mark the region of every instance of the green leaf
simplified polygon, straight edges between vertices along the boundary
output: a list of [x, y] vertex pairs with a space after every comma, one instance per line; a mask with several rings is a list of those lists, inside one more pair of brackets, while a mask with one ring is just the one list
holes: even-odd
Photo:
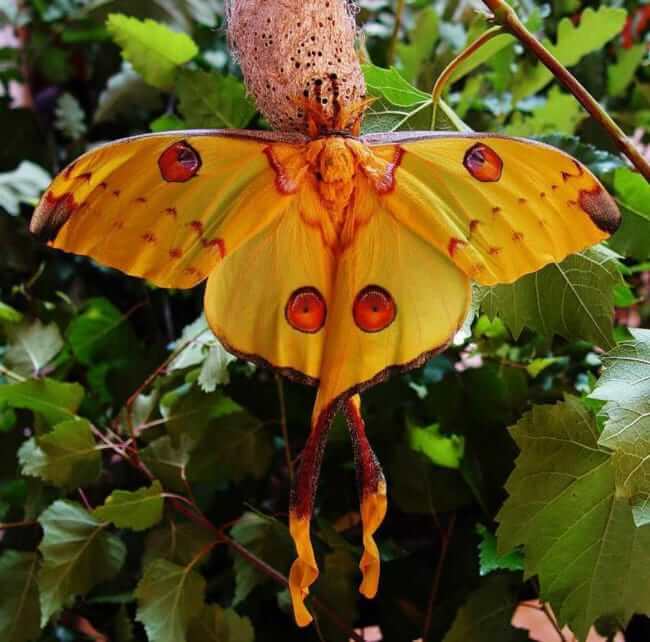
[[608, 95], [614, 97], [623, 95], [625, 91], [634, 78], [638, 68], [646, 56], [647, 48], [646, 44], [642, 43], [631, 47], [627, 49], [622, 48], [618, 50], [618, 61], [614, 64], [610, 64], [607, 69], [608, 85]]
[[255, 638], [253, 627], [249, 618], [240, 616], [232, 609], [225, 609], [218, 605], [205, 606], [199, 618], [194, 619], [191, 624], [187, 638], [188, 642], [253, 642]]
[[63, 421], [74, 418], [84, 395], [83, 387], [75, 383], [65, 383], [46, 378], [7, 385], [0, 386], [0, 402], [5, 402], [11, 407], [31, 410], [43, 416], [50, 425], [54, 425]]
[[85, 113], [76, 97], [71, 94], [66, 92], [61, 95], [57, 101], [55, 112], [55, 120], [54, 124], [56, 129], [72, 141], [76, 141], [82, 138], [87, 132], [87, 127], [85, 123]]
[[187, 469], [188, 478], [193, 481], [231, 481], [238, 482], [247, 477], [262, 479], [269, 469], [273, 454], [273, 447], [270, 433], [260, 420], [244, 412], [227, 415], [211, 422], [210, 426], [191, 453]]
[[187, 634], [190, 622], [201, 614], [204, 604], [205, 580], [191, 566], [183, 567], [161, 559], [156, 559], [147, 566], [143, 577], [137, 586], [135, 594], [138, 601], [138, 610], [136, 619], [144, 625], [150, 642], [188, 642]]
[[[395, 68], [385, 69], [365, 63], [362, 67], [365, 76], [368, 94], [378, 99], [372, 106], [364, 120], [364, 133], [404, 130], [428, 130], [432, 128], [432, 98], [430, 94], [420, 91], [403, 78]], [[440, 101], [435, 129], [458, 131], [465, 131], [469, 129], [462, 121], [444, 102]]]
[[37, 477], [62, 488], [71, 489], [86, 486], [96, 481], [102, 470], [102, 460], [89, 423], [86, 419], [73, 419], [57, 424], [52, 431], [41, 436], [34, 437], [23, 444], [19, 452], [19, 458], [23, 474]]
[[60, 351], [65, 346], [56, 322], [46, 326], [38, 319], [32, 322], [24, 322], [18, 325], [7, 328], [7, 334], [9, 341], [5, 359], [8, 366], [16, 372], [24, 376], [32, 376], [39, 373]]
[[583, 143], [580, 138], [563, 134], [552, 134], [538, 137], [538, 140], [563, 150], [572, 156], [579, 160], [598, 176], [602, 177], [619, 168], [627, 166], [625, 161], [620, 155], [599, 149], [591, 145]]
[[228, 365], [237, 359], [227, 351], [218, 340], [215, 345], [211, 347], [201, 369], [198, 381], [200, 388], [206, 393], [211, 393], [215, 391], [219, 385], [225, 385], [230, 382], [230, 378], [228, 369]]
[[119, 539], [105, 532], [106, 525], [99, 522], [88, 512], [75, 502], [57, 500], [38, 518], [44, 533], [39, 549], [44, 561], [38, 579], [42, 614], [41, 621], [43, 627], [54, 614], [79, 595], [84, 595], [97, 585], [114, 577], [122, 567], [126, 556], [126, 549]]
[[523, 557], [519, 551], [513, 551], [501, 556], [497, 550], [497, 540], [495, 536], [483, 526], [479, 524], [477, 531], [481, 538], [479, 550], [480, 574], [483, 576], [499, 570], [515, 571], [522, 571], [524, 568], [524, 561]]
[[40, 610], [38, 589], [36, 581], [39, 559], [35, 553], [30, 553], [6, 550], [0, 558], [0, 575], [2, 579], [0, 586], [0, 638], [4, 642], [30, 642], [38, 638], [40, 631]]
[[179, 565], [186, 566], [196, 559], [199, 553], [215, 540], [215, 535], [210, 531], [191, 522], [184, 522], [178, 523], [172, 521], [148, 533], [142, 563], [144, 567], [157, 558], [162, 558]]
[[650, 527], [635, 528], [630, 507], [616, 498], [613, 468], [610, 453], [597, 445], [598, 433], [596, 419], [577, 398], [568, 398], [565, 402], [550, 406], [535, 406], [510, 431], [521, 451], [506, 486], [509, 496], [497, 517], [500, 524], [497, 534], [499, 552], [503, 554], [520, 546], [524, 547], [526, 576], [538, 575], [541, 588], [540, 598], [550, 603], [561, 625], [568, 624], [578, 639], [585, 639], [590, 626], [601, 617], [614, 616], [623, 628], [633, 614], [650, 612], [650, 598], [646, 590], [650, 560]]
[[510, 623], [518, 602], [518, 590], [521, 586], [518, 577], [508, 574], [495, 574], [483, 580], [479, 588], [471, 594], [466, 604], [459, 610], [449, 631], [442, 642], [492, 642], [497, 640], [501, 642], [524, 642], [529, 639], [526, 632], [515, 628]]
[[184, 481], [185, 469], [188, 462], [191, 448], [191, 440], [185, 435], [181, 435], [179, 445], [175, 445], [170, 436], [161, 437], [150, 444], [140, 452], [142, 460], [152, 473], [161, 480], [165, 488], [179, 492], [184, 492], [186, 488]]
[[113, 491], [104, 504], [93, 511], [94, 517], [101, 521], [111, 522], [119, 528], [126, 528], [136, 531], [142, 531], [151, 528], [162, 519], [164, 505], [163, 490], [160, 483], [156, 479], [150, 487], [144, 487], [134, 492], [118, 490]]
[[621, 226], [609, 241], [611, 247], [625, 256], [644, 260], [650, 257], [650, 185], [641, 175], [627, 168], [618, 168], [614, 175], [614, 188], [618, 202], [621, 207], [623, 217]]
[[[624, 26], [627, 14], [624, 9], [608, 7], [604, 5], [595, 10], [588, 6], [581, 14], [579, 24], [575, 25], [570, 18], [563, 18], [558, 25], [557, 34], [557, 40], [554, 45], [548, 38], [543, 41], [544, 46], [565, 66], [570, 67], [578, 63], [583, 57], [592, 52], [599, 50], [620, 32]], [[539, 61], [531, 68], [522, 68], [513, 88], [514, 103], [542, 89], [553, 79], [553, 74]]]
[[178, 74], [177, 85], [177, 92], [179, 99], [179, 110], [189, 128], [243, 128], [251, 121], [256, 111], [255, 107], [247, 95], [245, 86], [237, 78], [203, 71], [183, 70]]
[[611, 449], [615, 452], [613, 460], [616, 471], [617, 491], [618, 496], [628, 500], [632, 506], [635, 523], [639, 526], [650, 524], [650, 451], [648, 447], [650, 440], [650, 330], [630, 329], [633, 339], [621, 343], [602, 358], [604, 368], [603, 373], [590, 397], [607, 402], [601, 411], [606, 418], [604, 429], [599, 440], [600, 445]]
[[122, 49], [122, 55], [144, 79], [149, 85], [164, 90], [172, 87], [177, 69], [194, 58], [198, 53], [198, 48], [194, 41], [187, 34], [174, 32], [169, 27], [151, 20], [142, 21], [120, 14], [110, 14], [107, 21], [107, 27], [114, 40]]
[[[288, 528], [277, 520], [257, 513], [247, 512], [240, 519], [231, 531], [232, 538], [249, 551], [283, 574], [287, 572], [294, 558], [294, 546], [289, 534]], [[235, 579], [235, 593], [232, 604], [237, 605], [245, 599], [255, 587], [269, 580], [268, 576], [263, 574], [249, 562], [235, 552], [234, 557]]]
[[22, 313], [5, 303], [0, 301], [0, 322], [15, 323], [20, 323], [24, 317]]
[[47, 172], [33, 162], [24, 159], [16, 169], [10, 172], [0, 173], [0, 207], [13, 216], [17, 216], [20, 212], [20, 203], [35, 205], [43, 192], [48, 186], [52, 178]]
[[512, 121], [505, 129], [506, 134], [516, 136], [532, 136], [555, 133], [573, 134], [580, 123], [588, 116], [572, 95], [561, 91], [559, 87], [553, 87], [549, 93], [546, 102], [533, 110], [530, 116], [523, 116], [517, 112]]
[[164, 114], [150, 123], [150, 128], [152, 132], [157, 133], [167, 131], [174, 131], [187, 129], [187, 125], [184, 120], [183, 120], [174, 114]]
[[105, 88], [99, 96], [98, 105], [93, 117], [94, 123], [100, 123], [117, 120], [119, 116], [130, 114], [134, 108], [145, 109], [149, 111], [159, 109], [162, 103], [160, 92], [146, 83], [141, 75], [137, 73], [129, 63], [125, 61], [120, 71], [109, 78]]
[[423, 453], [434, 465], [457, 469], [463, 457], [464, 449], [464, 441], [462, 437], [457, 435], [446, 436], [440, 433], [440, 424], [435, 424], [425, 427], [417, 427], [409, 422], [408, 431], [409, 446], [415, 451]]
[[422, 67], [431, 54], [438, 38], [438, 15], [435, 9], [431, 7], [427, 7], [420, 12], [416, 18], [415, 27], [409, 35], [410, 44], [399, 43], [396, 48], [400, 71], [404, 78], [411, 82], [416, 82]]
[[487, 289], [481, 308], [491, 318], [498, 316], [505, 322], [515, 338], [519, 337], [525, 326], [547, 337], [551, 337], [556, 334], [570, 340], [586, 340], [605, 348], [613, 347], [613, 311], [615, 287], [623, 283], [616, 255], [604, 247], [596, 246], [582, 253], [571, 256], [559, 264], [552, 264], [535, 273], [525, 276], [512, 284], [500, 285]]
[[455, 69], [449, 81], [450, 85], [463, 78], [483, 64], [491, 60], [500, 52], [517, 41], [511, 34], [502, 33], [493, 37], [482, 46], [462, 61]]

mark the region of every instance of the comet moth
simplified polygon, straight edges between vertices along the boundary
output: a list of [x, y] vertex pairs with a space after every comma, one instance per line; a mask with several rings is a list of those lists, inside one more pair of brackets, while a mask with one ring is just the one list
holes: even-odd
[[[30, 230], [53, 247], [83, 255], [166, 288], [192, 288], [205, 281], [205, 314], [214, 333], [234, 355], [275, 369], [287, 377], [318, 387], [310, 434], [302, 454], [291, 497], [289, 524], [298, 554], [290, 573], [290, 588], [297, 624], [306, 625], [312, 620], [304, 601], [319, 573], [309, 533], [319, 471], [329, 427], [337, 413], [344, 412], [354, 445], [363, 526], [362, 593], [371, 599], [378, 591], [380, 557], [373, 536], [387, 512], [386, 482], [366, 435], [359, 394], [392, 374], [415, 368], [446, 347], [469, 314], [472, 281], [485, 285], [507, 283], [607, 238], [619, 226], [620, 214], [611, 196], [585, 166], [557, 149], [531, 141], [488, 134], [413, 132], [359, 135], [368, 103], [353, 47], [354, 31], [345, 2], [327, 2], [328, 10], [314, 0], [256, 5], [255, 0], [241, 0], [230, 4], [231, 40], [237, 49], [247, 84], [268, 120], [281, 131], [219, 130], [186, 131], [138, 136], [114, 142], [86, 153], [55, 178], [34, 213]], [[342, 51], [337, 57], [313, 55], [313, 67], [291, 63], [285, 50], [270, 61], [279, 67], [283, 96], [278, 100], [241, 43], [256, 42], [250, 32], [260, 20], [265, 43], [292, 23], [286, 39], [299, 61], [304, 38], [321, 54], [334, 44]]]

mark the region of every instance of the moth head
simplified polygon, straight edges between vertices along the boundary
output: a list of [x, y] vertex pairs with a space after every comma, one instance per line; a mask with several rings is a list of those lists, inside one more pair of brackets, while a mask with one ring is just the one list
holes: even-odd
[[362, 116], [369, 103], [365, 98], [366, 88], [355, 44], [357, 35], [353, 3], [347, 0], [227, 0], [228, 35], [231, 48], [240, 64], [248, 90], [254, 96], [259, 110], [276, 130], [301, 132], [314, 137], [334, 132], [358, 133]]

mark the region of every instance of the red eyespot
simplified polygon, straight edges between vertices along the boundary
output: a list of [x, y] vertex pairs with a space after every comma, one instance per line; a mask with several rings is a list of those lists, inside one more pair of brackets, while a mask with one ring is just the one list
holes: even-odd
[[388, 327], [395, 320], [397, 313], [397, 307], [393, 298], [386, 290], [376, 285], [365, 287], [357, 296], [353, 306], [353, 314], [355, 322], [360, 329], [366, 332], [373, 333], [381, 331]]
[[182, 141], [172, 145], [164, 151], [159, 158], [158, 163], [162, 177], [169, 182], [186, 182], [195, 176], [201, 167], [202, 163], [201, 158], [197, 151], [188, 142]]
[[304, 287], [295, 291], [290, 297], [285, 310], [285, 315], [288, 322], [293, 328], [301, 332], [312, 334], [317, 332], [322, 329], [325, 323], [327, 314], [327, 307], [324, 299], [320, 292], [315, 288], [311, 287]]
[[482, 143], [477, 143], [466, 152], [463, 163], [468, 172], [476, 179], [482, 182], [495, 182], [500, 180], [503, 168], [503, 161], [493, 149]]

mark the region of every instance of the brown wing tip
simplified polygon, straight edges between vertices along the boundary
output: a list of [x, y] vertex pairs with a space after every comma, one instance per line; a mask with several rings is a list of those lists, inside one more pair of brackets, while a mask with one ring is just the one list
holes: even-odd
[[590, 217], [596, 226], [601, 230], [609, 234], [615, 233], [620, 226], [622, 218], [618, 207], [613, 199], [601, 185], [596, 185], [592, 190], [581, 190], [579, 196], [579, 202], [580, 206]]
[[77, 206], [72, 193], [65, 193], [57, 198], [50, 190], [43, 197], [35, 210], [30, 223], [30, 232], [36, 236], [39, 240], [46, 242], [53, 241], [62, 227], [70, 218], [77, 208]]

